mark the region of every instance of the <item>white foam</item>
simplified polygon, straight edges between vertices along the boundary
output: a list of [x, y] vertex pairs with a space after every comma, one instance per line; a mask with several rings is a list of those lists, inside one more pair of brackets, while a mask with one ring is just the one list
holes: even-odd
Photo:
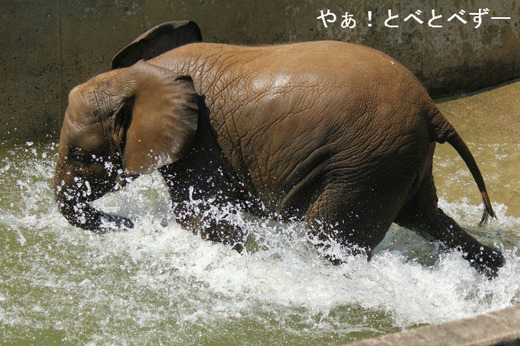
[[505, 216], [506, 206], [495, 206], [500, 219], [480, 230], [471, 226], [478, 222], [481, 211], [479, 206], [441, 201], [441, 207], [485, 242], [503, 246], [507, 262], [495, 280], [489, 280], [475, 272], [458, 252], [447, 252], [438, 244], [427, 242], [410, 231], [393, 226], [369, 263], [365, 257], [350, 257], [344, 265], [334, 266], [323, 260], [306, 238], [303, 223], [277, 223], [238, 214], [237, 222], [248, 229], [250, 236], [246, 253], [241, 255], [224, 246], [205, 241], [177, 226], [169, 212], [169, 197], [160, 176], [156, 174], [141, 177], [120, 192], [105, 196], [94, 204], [102, 210], [130, 217], [135, 221], [135, 229], [100, 236], [74, 228], [58, 213], [52, 195], [52, 181], [55, 147], [33, 145], [14, 149], [0, 163], [6, 180], [2, 187], [0, 223], [4, 240], [1, 268], [5, 271], [0, 278], [0, 320], [6, 329], [5, 337], [41, 335], [51, 331], [63, 340], [85, 343], [132, 343], [137, 342], [188, 343], [221, 342], [246, 344], [267, 343], [308, 343], [343, 342], [366, 336], [381, 334], [425, 323], [438, 323], [520, 304], [520, 269], [517, 251], [520, 219]]

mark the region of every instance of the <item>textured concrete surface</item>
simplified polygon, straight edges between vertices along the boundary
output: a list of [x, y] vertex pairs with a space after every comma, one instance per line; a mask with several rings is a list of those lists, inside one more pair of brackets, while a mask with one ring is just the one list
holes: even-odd
[[[320, 2], [309, 0], [282, 0], [278, 1], [240, 0], [219, 1], [213, 0], [184, 1], [180, 0], [2, 0], [0, 4], [0, 62], [0, 139], [42, 138], [48, 135], [56, 136], [60, 126], [69, 90], [86, 79], [109, 68], [111, 57], [146, 29], [164, 21], [188, 19], [196, 21], [200, 26], [205, 41], [246, 44], [262, 44], [329, 39], [361, 43], [385, 51], [409, 67], [434, 95], [449, 94], [494, 85], [520, 76], [520, 7], [517, 0], [500, 0], [491, 2], [486, 0], [430, 1], [422, 0], [349, 1], [335, 0]], [[318, 18], [321, 10], [334, 12], [337, 20], [326, 28]], [[471, 14], [487, 8], [489, 12], [478, 29]], [[356, 28], [342, 28], [343, 15], [348, 12], [356, 21]], [[388, 10], [399, 16], [386, 24], [399, 26], [393, 29], [384, 25], [389, 16]], [[433, 29], [428, 23], [433, 16], [432, 10], [441, 17], [430, 24], [443, 26]], [[461, 12], [465, 24], [456, 19], [448, 21], [450, 17]], [[490, 20], [491, 16], [509, 16], [512, 20]], [[416, 14], [422, 25], [413, 19], [405, 20], [411, 14]], [[372, 20], [368, 20], [368, 11], [372, 11]]]
[[[9, 1], [0, 1], [0, 133], [0, 139], [43, 137], [47, 134], [54, 134], [61, 123], [61, 83], [59, 5], [57, 1], [38, 0], [30, 1]], [[29, 16], [27, 10], [31, 11]]]
[[350, 345], [356, 346], [389, 345], [400, 345], [398, 346], [411, 345], [417, 346], [424, 345], [472, 345], [476, 346], [499, 345], [507, 346], [520, 345], [520, 307], [514, 307], [466, 319], [436, 325], [420, 327], [406, 331], [398, 333], [386, 335], [382, 337], [364, 340]]

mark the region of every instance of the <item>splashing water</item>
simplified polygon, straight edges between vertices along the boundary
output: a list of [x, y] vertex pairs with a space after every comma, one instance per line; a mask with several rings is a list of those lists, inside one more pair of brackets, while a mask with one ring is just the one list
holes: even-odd
[[499, 220], [481, 229], [474, 227], [480, 218], [481, 206], [441, 201], [442, 208], [483, 241], [490, 244], [494, 242], [503, 249], [507, 262], [495, 280], [488, 280], [474, 271], [459, 253], [445, 250], [440, 244], [427, 242], [408, 230], [393, 226], [369, 263], [363, 256], [349, 258], [345, 264], [335, 267], [323, 259], [306, 238], [304, 225], [300, 222], [282, 223], [258, 219], [238, 212], [230, 213], [249, 233], [246, 253], [241, 255], [225, 246], [205, 241], [178, 226], [169, 211], [170, 201], [161, 177], [156, 174], [141, 177], [120, 192], [107, 195], [93, 204], [101, 210], [129, 217], [135, 221], [135, 229], [100, 236], [70, 226], [57, 210], [51, 191], [57, 145], [27, 143], [23, 145], [4, 144], [0, 170], [2, 181], [0, 188], [0, 221], [2, 254], [0, 258], [0, 339], [9, 342], [27, 341], [81, 343], [255, 344], [326, 344], [347, 342], [400, 330], [423, 324], [439, 323], [520, 304], [520, 266], [517, 249], [520, 244], [520, 218], [504, 216], [508, 208], [496, 204]]

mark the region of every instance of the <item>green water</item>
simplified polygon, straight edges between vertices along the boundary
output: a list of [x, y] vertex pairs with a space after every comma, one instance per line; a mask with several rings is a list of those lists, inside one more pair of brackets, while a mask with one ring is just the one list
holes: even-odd
[[[239, 215], [237, 221], [251, 231], [247, 254], [240, 255], [225, 247], [204, 241], [176, 225], [170, 214], [167, 192], [158, 174], [143, 176], [122, 191], [106, 196], [94, 204], [102, 210], [130, 217], [137, 227], [129, 231], [98, 236], [70, 226], [57, 210], [52, 196], [52, 181], [57, 150], [54, 143], [5, 143], [0, 146], [0, 338], [4, 343], [79, 344], [171, 344], [254, 345], [289, 344], [316, 345], [339, 344], [410, 328], [423, 324], [438, 323], [520, 304], [520, 263], [517, 249], [520, 244], [520, 219], [503, 202], [495, 205], [500, 219], [481, 229], [476, 226], [480, 218], [481, 208], [477, 202], [440, 193], [442, 207], [481, 240], [503, 247], [507, 262], [496, 280], [490, 281], [474, 272], [457, 252], [445, 252], [439, 244], [427, 242], [409, 231], [393, 226], [370, 263], [364, 258], [351, 258], [345, 265], [333, 266], [323, 260], [305, 238], [305, 230], [301, 223], [281, 224]], [[439, 190], [455, 190], [457, 175], [453, 175], [452, 155], [440, 152], [435, 174], [449, 173], [451, 178], [438, 184]], [[501, 160], [507, 160], [509, 147], [499, 147], [506, 153]], [[485, 147], [481, 150], [497, 151], [496, 146]], [[464, 191], [476, 189], [470, 185]]]

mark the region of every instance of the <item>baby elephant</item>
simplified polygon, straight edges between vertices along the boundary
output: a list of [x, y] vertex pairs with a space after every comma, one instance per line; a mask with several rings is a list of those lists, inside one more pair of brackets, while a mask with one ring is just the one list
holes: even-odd
[[[76, 87], [71, 91], [61, 133], [55, 180], [55, 195], [61, 212], [72, 225], [100, 232], [106, 230], [107, 222], [132, 228], [131, 220], [94, 209], [88, 203], [120, 187], [129, 178], [159, 170], [164, 178], [173, 202], [176, 220], [185, 227], [201, 234], [204, 238], [242, 248], [243, 231], [223, 221], [206, 217], [208, 208], [223, 208], [231, 203], [252, 214], [285, 220], [304, 219], [313, 242], [324, 248], [335, 242], [348, 249], [370, 253], [383, 238], [393, 222], [457, 249], [477, 270], [494, 277], [505, 260], [499, 250], [481, 244], [440, 209], [432, 175], [432, 159], [436, 143], [448, 142], [456, 149], [470, 170], [483, 198], [485, 208], [482, 222], [494, 215], [482, 176], [472, 155], [459, 135], [434, 104], [422, 85], [407, 69], [390, 57], [374, 49], [352, 44], [328, 41], [252, 47], [207, 43], [202, 43], [199, 29], [194, 22], [170, 22], [151, 29], [121, 51], [113, 60], [113, 68]], [[206, 201], [195, 206], [193, 200]]]

